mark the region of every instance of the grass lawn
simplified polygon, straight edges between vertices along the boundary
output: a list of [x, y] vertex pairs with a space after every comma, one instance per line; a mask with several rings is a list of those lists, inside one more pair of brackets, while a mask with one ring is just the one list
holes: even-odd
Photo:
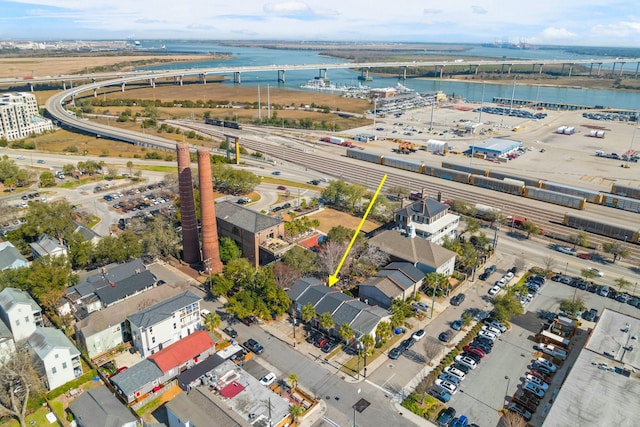
[[[46, 418], [46, 414], [50, 412], [48, 407], [42, 407], [35, 412], [31, 415], [26, 418], [26, 425], [40, 426], [59, 427], [63, 427], [58, 422], [50, 423]], [[6, 425], [8, 427], [19, 427], [20, 425], [18, 421], [12, 418]]]

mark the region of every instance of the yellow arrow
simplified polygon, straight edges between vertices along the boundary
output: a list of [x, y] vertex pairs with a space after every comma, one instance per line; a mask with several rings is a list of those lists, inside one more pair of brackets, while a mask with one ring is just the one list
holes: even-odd
[[364, 223], [378, 196], [387, 177], [386, 173], [382, 179], [374, 195], [371, 200], [365, 213], [353, 235], [353, 236], [345, 252], [338, 265], [334, 274], [328, 277], [328, 286], [332, 286], [339, 280], [337, 276], [343, 265]]

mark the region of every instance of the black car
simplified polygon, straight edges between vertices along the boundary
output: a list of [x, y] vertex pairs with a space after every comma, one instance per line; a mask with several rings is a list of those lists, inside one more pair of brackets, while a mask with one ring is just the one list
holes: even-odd
[[223, 329], [223, 333], [224, 332], [232, 338], [237, 338], [238, 334], [236, 330], [229, 326]]
[[489, 273], [485, 272], [483, 272], [483, 273], [479, 275], [479, 279], [482, 280], [487, 280], [488, 276], [489, 278]]
[[450, 301], [450, 304], [454, 306], [458, 306], [463, 302], [465, 298], [465, 294], [460, 293], [460, 294], [455, 295]]
[[416, 342], [417, 341], [413, 338], [409, 338], [402, 341], [399, 347], [400, 348], [404, 351], [405, 351], [411, 348]]
[[335, 349], [337, 345], [338, 344], [334, 341], [328, 341], [321, 349], [321, 351], [325, 353], [329, 353]]
[[262, 354], [264, 350], [264, 349], [257, 341], [253, 339], [248, 339], [244, 344], [245, 347], [257, 354]]
[[454, 363], [453, 367], [454, 367], [459, 370], [466, 374], [467, 374], [471, 371], [470, 370], [469, 366], [458, 363]]
[[494, 343], [494, 342], [487, 338], [481, 337], [479, 336], [474, 339], [474, 342], [477, 342], [483, 345], [490, 346], [488, 347], [493, 347]]
[[473, 353], [469, 352], [462, 352], [463, 356], [466, 356], [472, 359], [478, 364], [481, 362], [481, 357], [480, 357]]
[[496, 271], [496, 265], [491, 265], [491, 266], [486, 268], [485, 271], [486, 272], [490, 274], [491, 274]]
[[583, 313], [582, 317], [583, 317], [584, 320], [591, 321], [596, 321], [598, 314], [598, 310], [593, 308], [588, 311]]
[[487, 354], [491, 353], [492, 349], [492, 347], [485, 344], [481, 342], [475, 341], [474, 341], [469, 344], [470, 348], [471, 347], [479, 348], [481, 350], [486, 354]]
[[443, 342], [448, 343], [450, 340], [452, 336], [451, 332], [450, 331], [446, 331], [439, 334], [438, 339]]
[[257, 319], [253, 316], [249, 316], [244, 318], [239, 319], [241, 323], [245, 324], [246, 326], [250, 326], [255, 323]]
[[437, 419], [437, 424], [440, 426], [449, 426], [451, 423], [456, 414], [456, 410], [452, 407], [449, 407], [443, 411]]

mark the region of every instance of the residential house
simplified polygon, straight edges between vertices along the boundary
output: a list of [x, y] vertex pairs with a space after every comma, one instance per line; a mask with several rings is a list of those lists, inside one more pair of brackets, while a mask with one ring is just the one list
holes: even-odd
[[0, 367], [14, 354], [16, 349], [12, 334], [8, 327], [2, 322], [0, 322]]
[[88, 390], [76, 397], [69, 405], [69, 410], [73, 413], [76, 425], [79, 427], [137, 427], [137, 419], [106, 386], [100, 386]]
[[4, 270], [17, 268], [24, 267], [28, 267], [29, 263], [18, 251], [11, 242], [6, 241], [4, 242], [0, 242], [0, 271]]
[[418, 237], [432, 242], [437, 244], [441, 244], [445, 237], [454, 238], [457, 236], [457, 230], [459, 223], [459, 216], [449, 212], [449, 206], [434, 199], [425, 197], [418, 201], [403, 202], [405, 205], [394, 214], [394, 222], [396, 226], [402, 228], [408, 235]]
[[185, 283], [177, 284], [167, 283], [131, 297], [109, 307], [92, 313], [77, 322], [74, 326], [78, 342], [86, 351], [90, 358], [95, 358], [121, 344], [131, 341], [131, 329], [127, 317], [141, 310], [185, 291], [188, 287]]
[[448, 276], [454, 272], [456, 253], [432, 242], [427, 240], [409, 236], [396, 230], [386, 230], [377, 234], [369, 239], [369, 244], [378, 248], [389, 255], [392, 261], [407, 262], [412, 264], [424, 274], [435, 272]]
[[93, 230], [89, 228], [83, 224], [77, 221], [73, 220], [72, 223], [75, 227], [74, 229], [74, 233], [78, 233], [82, 238], [83, 242], [89, 242], [94, 246], [102, 237]]
[[374, 276], [367, 279], [359, 285], [359, 297], [367, 303], [373, 305], [377, 305], [386, 309], [391, 308], [391, 302], [396, 299], [406, 300], [407, 298], [415, 296], [422, 284], [425, 274], [410, 263], [406, 262], [395, 262], [388, 265]]
[[43, 326], [42, 311], [39, 306], [27, 292], [13, 288], [5, 288], [0, 293], [0, 316], [5, 324], [11, 331], [14, 341], [17, 342], [28, 337], [35, 331], [37, 326]]
[[229, 410], [223, 401], [202, 388], [196, 388], [188, 393], [182, 392], [165, 404], [169, 426], [167, 427], [178, 427], [207, 426], [211, 425], [212, 420], [216, 420], [217, 425], [228, 427], [248, 427], [253, 426], [248, 420], [241, 418], [239, 414]]
[[65, 246], [56, 239], [52, 237], [47, 234], [43, 234], [36, 242], [30, 244], [32, 251], [33, 258], [36, 259], [40, 257], [49, 256], [55, 257], [56, 256], [67, 256], [67, 247]]
[[82, 375], [82, 368], [80, 358], [80, 352], [64, 334], [61, 330], [49, 327], [38, 327], [34, 333], [28, 338], [28, 344], [33, 350], [35, 354], [35, 361], [38, 368], [45, 379], [48, 390], [52, 390]]
[[180, 373], [202, 362], [215, 353], [214, 341], [206, 331], [200, 330], [170, 345], [127, 369], [112, 377], [111, 382], [118, 391], [130, 404], [142, 400], [150, 394], [160, 389], [166, 383], [177, 377]]
[[183, 338], [201, 328], [200, 304], [201, 298], [190, 291], [186, 291], [182, 293], [155, 304], [127, 317], [131, 326], [132, 339], [133, 345], [140, 353], [142, 357], [146, 357]]
[[228, 201], [222, 201], [215, 204], [217, 229], [219, 237], [231, 237], [241, 249], [243, 257], [251, 261], [255, 267], [269, 263], [283, 255], [292, 246], [281, 238], [284, 236], [284, 223], [279, 219], [268, 216]]

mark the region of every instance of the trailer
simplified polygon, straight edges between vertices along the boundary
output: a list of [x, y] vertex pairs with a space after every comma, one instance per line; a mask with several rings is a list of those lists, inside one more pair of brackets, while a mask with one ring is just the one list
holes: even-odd
[[540, 181], [540, 188], [541, 188], [560, 193], [572, 195], [585, 198], [588, 202], [596, 204], [602, 204], [603, 200], [603, 194], [602, 192], [575, 187], [549, 181]]
[[588, 136], [598, 138], [604, 138], [605, 136], [605, 131], [603, 130], [591, 130]]
[[342, 138], [334, 137], [329, 137], [327, 142], [329, 142], [335, 144], [342, 144], [346, 141]]
[[526, 186], [524, 189], [523, 197], [529, 198], [576, 209], [583, 210], [586, 205], [586, 200], [582, 197], [559, 193], [557, 192], [534, 187]]
[[475, 186], [514, 195], [520, 195], [524, 187], [524, 183], [515, 184], [494, 178], [487, 177], [478, 175], [471, 175], [470, 183]]

